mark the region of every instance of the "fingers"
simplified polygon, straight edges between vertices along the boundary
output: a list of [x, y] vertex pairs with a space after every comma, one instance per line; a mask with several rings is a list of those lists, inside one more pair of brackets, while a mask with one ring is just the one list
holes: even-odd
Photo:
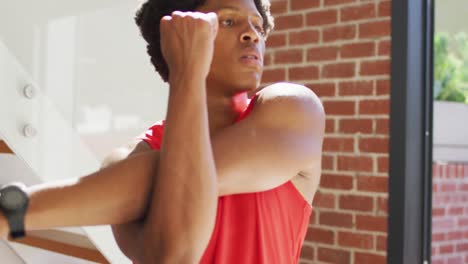
[[168, 27], [171, 21], [172, 21], [172, 17], [170, 16], [165, 16], [161, 18], [160, 25], [160, 31], [161, 35], [165, 35]]
[[218, 17], [216, 13], [212, 12], [208, 12], [210, 13], [206, 13], [207, 18], [212, 22], [216, 22], [218, 21]]
[[161, 20], [161, 22], [164, 21], [164, 22], [172, 20], [172, 17], [170, 16], [163, 16]]
[[213, 12], [206, 13], [198, 12], [189, 12], [175, 11], [170, 14], [172, 15], [167, 15], [161, 18], [161, 31], [165, 30], [168, 25], [171, 21], [176, 24], [187, 23], [192, 23], [198, 27], [203, 27], [209, 25], [210, 30], [212, 35], [216, 36], [218, 29], [219, 25], [218, 18], [217, 14]]
[[219, 25], [218, 18], [217, 14], [213, 12], [211, 12], [206, 14], [209, 21], [212, 27], [213, 31], [213, 32], [216, 36], [218, 29]]
[[187, 12], [175, 11], [170, 15], [162, 16], [161, 21], [171, 21], [172, 19], [176, 19], [189, 17], [193, 19], [198, 19], [203, 20], [208, 22], [213, 26], [218, 25], [218, 17], [216, 13], [212, 12], [208, 13], [196, 12]]

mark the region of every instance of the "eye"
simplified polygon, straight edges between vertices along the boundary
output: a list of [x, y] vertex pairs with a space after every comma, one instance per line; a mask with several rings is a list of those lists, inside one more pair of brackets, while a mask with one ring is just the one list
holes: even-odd
[[234, 20], [232, 19], [225, 19], [220, 22], [225, 26], [233, 26], [234, 24]]
[[257, 26], [259, 25], [255, 26], [255, 28], [257, 31], [258, 32], [262, 35], [264, 36], [265, 35], [265, 31], [262, 26]]

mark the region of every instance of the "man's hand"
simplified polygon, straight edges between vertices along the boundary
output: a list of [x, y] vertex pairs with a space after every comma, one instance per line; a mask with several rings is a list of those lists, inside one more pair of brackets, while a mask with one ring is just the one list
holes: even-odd
[[216, 13], [184, 12], [176, 11], [170, 16], [164, 16], [161, 20], [160, 26], [161, 38], [161, 47], [162, 53], [168, 65], [170, 74], [170, 80], [172, 81], [187, 74], [194, 74], [203, 78], [206, 78], [209, 72], [214, 50], [214, 41], [216, 37], [218, 29], [218, 19]]

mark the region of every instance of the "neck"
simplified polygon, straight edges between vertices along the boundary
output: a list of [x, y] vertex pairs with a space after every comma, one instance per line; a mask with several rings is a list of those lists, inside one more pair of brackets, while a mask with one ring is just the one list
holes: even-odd
[[233, 124], [238, 116], [244, 111], [247, 106], [247, 92], [243, 92], [235, 94], [225, 94], [207, 93], [207, 102], [208, 114], [210, 130], [210, 134], [213, 135], [225, 128]]

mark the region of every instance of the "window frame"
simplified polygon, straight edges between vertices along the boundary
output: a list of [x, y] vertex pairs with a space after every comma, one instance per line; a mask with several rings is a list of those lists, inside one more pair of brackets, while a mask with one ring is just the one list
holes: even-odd
[[433, 42], [434, 0], [392, 0], [392, 43], [390, 121], [389, 194], [389, 208], [387, 248], [387, 264], [402, 264], [431, 263], [432, 177], [432, 147], [433, 89]]

